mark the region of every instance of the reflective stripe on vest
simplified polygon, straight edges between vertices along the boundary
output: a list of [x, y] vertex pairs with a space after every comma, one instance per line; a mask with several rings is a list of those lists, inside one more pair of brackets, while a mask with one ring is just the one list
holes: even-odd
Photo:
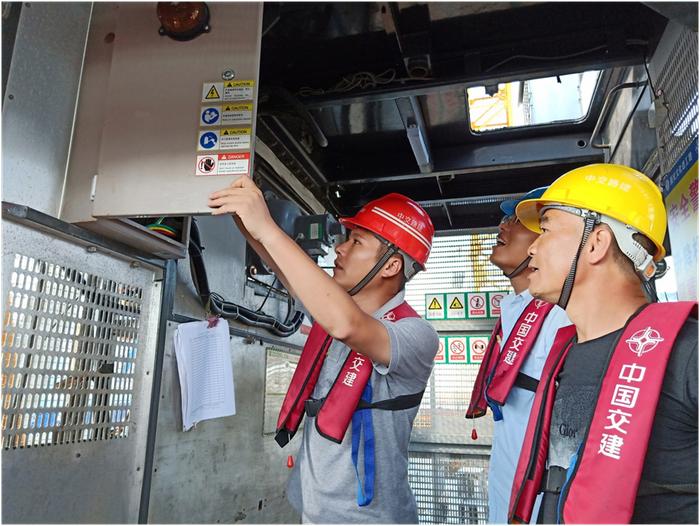
[[[677, 336], [689, 316], [697, 316], [697, 303], [693, 302], [652, 303], [644, 307], [629, 320], [616, 343], [600, 385], [593, 415], [574, 465], [569, 467], [569, 476], [559, 500], [558, 520], [568, 523], [628, 523], [632, 517], [656, 410], [661, 392], [667, 364]], [[571, 326], [560, 329], [545, 366], [530, 417], [514, 480], [508, 522], [525, 523], [530, 521], [535, 498], [540, 486], [549, 448], [549, 431], [555, 394], [555, 380], [573, 343], [575, 329]]]
[[[342, 441], [353, 414], [359, 403], [363, 391], [374, 369], [370, 359], [352, 350], [346, 359], [340, 372], [318, 411], [315, 424], [317, 429], [322, 436], [338, 443]], [[317, 381], [332, 339], [318, 324], [314, 323], [289, 386], [279, 414], [275, 439], [282, 448], [287, 444], [297, 431], [304, 414], [305, 401], [310, 398]], [[421, 317], [404, 301], [403, 303], [385, 314], [382, 319], [393, 321], [411, 317]]]
[[501, 320], [499, 319], [491, 337], [491, 342], [481, 366], [474, 386], [470, 403], [465, 418], [477, 418], [485, 414], [488, 401], [503, 406], [511, 390], [516, 381], [518, 374], [528, 355], [535, 343], [546, 318], [555, 305], [541, 300], [533, 299], [525, 308], [514, 325], [505, 343], [501, 347], [498, 342], [501, 338]]

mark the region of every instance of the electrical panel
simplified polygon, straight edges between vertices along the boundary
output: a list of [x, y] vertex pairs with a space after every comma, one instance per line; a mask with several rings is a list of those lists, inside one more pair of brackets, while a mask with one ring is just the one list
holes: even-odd
[[[139, 217], [185, 216], [210, 213], [207, 203], [209, 193], [227, 186], [240, 175], [250, 175], [253, 169], [262, 19], [262, 3], [125, 3], [95, 3], [87, 41], [70, 156], [60, 218], [100, 232], [122, 230], [125, 236], [136, 231]], [[181, 39], [168, 37], [168, 20], [163, 18], [162, 9], [203, 9], [207, 10], [201, 24]]]

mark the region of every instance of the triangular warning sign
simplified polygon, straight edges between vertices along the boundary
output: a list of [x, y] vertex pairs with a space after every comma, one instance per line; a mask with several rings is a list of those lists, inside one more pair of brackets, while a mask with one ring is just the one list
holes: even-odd
[[225, 106], [223, 111], [232, 111], [232, 110], [231, 106]]
[[209, 100], [210, 99], [219, 99], [220, 97], [218, 90], [217, 90], [215, 85], [212, 85], [207, 94], [205, 98], [205, 99]]
[[437, 298], [433, 298], [429, 306], [428, 307], [429, 310], [442, 310], [442, 307], [440, 303]]
[[228, 130], [224, 130], [222, 134], [224, 136], [230, 135], [229, 134]]
[[451, 303], [449, 307], [450, 309], [459, 310], [463, 309], [464, 307], [460, 301], [458, 297], [455, 297]]

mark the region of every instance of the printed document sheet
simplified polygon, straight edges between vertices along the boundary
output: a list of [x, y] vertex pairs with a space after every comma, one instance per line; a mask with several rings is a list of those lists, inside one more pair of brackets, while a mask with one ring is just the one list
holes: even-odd
[[187, 431], [199, 421], [235, 414], [235, 401], [233, 375], [231, 362], [228, 323], [221, 319], [215, 327], [208, 328], [208, 321], [185, 323], [179, 325], [174, 337], [174, 342], [181, 390], [183, 431]]

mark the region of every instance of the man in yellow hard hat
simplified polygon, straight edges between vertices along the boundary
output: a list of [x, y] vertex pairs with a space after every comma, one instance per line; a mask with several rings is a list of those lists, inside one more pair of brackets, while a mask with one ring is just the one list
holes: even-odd
[[666, 213], [659, 188], [645, 175], [624, 165], [594, 164], [572, 170], [556, 180], [540, 198], [520, 202], [515, 212], [524, 226], [542, 235], [529, 247], [530, 265], [529, 289], [533, 296], [562, 306], [575, 326], [559, 330], [542, 373], [514, 480], [508, 517], [510, 522], [529, 522], [537, 493], [544, 493], [538, 522], [551, 523], [693, 523], [697, 522], [698, 444], [698, 411], [697, 302], [649, 303], [656, 266], [665, 254]]

